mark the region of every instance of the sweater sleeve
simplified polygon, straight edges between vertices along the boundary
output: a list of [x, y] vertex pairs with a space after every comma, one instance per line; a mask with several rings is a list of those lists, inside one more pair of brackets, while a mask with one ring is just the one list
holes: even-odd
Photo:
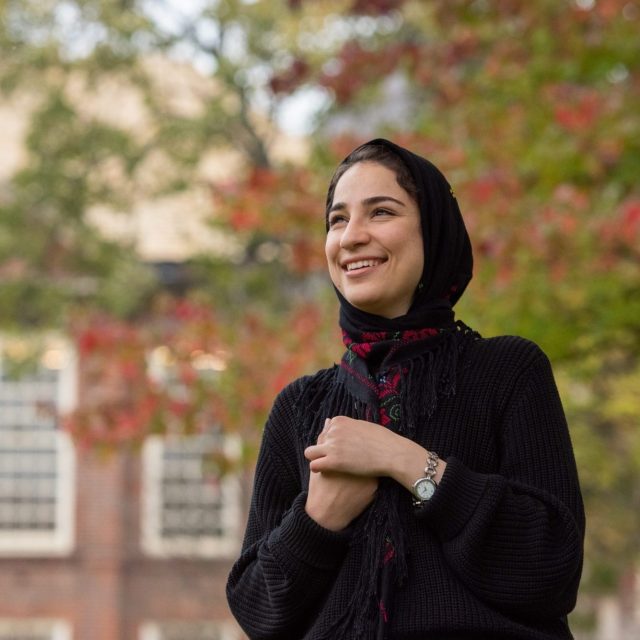
[[448, 458], [446, 469], [435, 497], [418, 513], [440, 538], [447, 562], [464, 584], [482, 600], [507, 613], [539, 620], [566, 615], [575, 605], [582, 566], [584, 515], [573, 452], [565, 418], [549, 362], [543, 352], [538, 349], [536, 357], [519, 378], [503, 415], [500, 468], [497, 474], [478, 473], [455, 458]]
[[233, 566], [227, 582], [227, 597], [232, 612], [248, 636], [254, 640], [273, 638], [292, 638], [301, 636], [305, 627], [311, 622], [336, 574], [348, 547], [350, 536], [349, 531], [333, 532], [323, 528], [305, 513], [306, 493], [300, 485], [300, 475], [295, 469], [296, 452], [295, 448], [296, 432], [293, 423], [294, 413], [291, 400], [287, 398], [289, 389], [285, 389], [278, 398], [267, 422], [257, 463], [253, 493], [245, 536], [240, 557]]

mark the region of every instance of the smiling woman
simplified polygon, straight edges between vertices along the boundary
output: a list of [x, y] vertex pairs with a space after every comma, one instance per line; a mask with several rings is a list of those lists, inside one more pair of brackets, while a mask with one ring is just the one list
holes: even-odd
[[454, 317], [453, 307], [472, 278], [471, 245], [453, 191], [438, 169], [425, 159], [380, 138], [355, 149], [339, 166], [329, 186], [326, 207], [326, 254], [329, 272], [340, 303], [340, 321], [346, 351], [339, 365], [292, 382], [277, 398], [264, 431], [243, 550], [229, 577], [227, 591], [230, 607], [250, 638], [400, 640], [490, 638], [494, 639], [565, 640], [572, 637], [565, 618], [574, 605], [581, 573], [584, 515], [570, 438], [548, 359], [534, 343], [511, 335], [485, 339]]

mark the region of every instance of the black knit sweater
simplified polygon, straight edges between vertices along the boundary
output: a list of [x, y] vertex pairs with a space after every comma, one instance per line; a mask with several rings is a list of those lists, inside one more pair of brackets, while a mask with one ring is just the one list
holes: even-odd
[[[569, 434], [548, 359], [535, 344], [517, 337], [502, 337], [476, 340], [463, 355], [455, 396], [441, 398], [433, 418], [416, 434], [416, 441], [449, 463], [433, 499], [417, 511], [412, 506], [409, 491], [398, 509], [407, 539], [408, 582], [396, 591], [388, 636], [390, 640], [501, 638], [534, 640], [572, 638], [565, 618], [574, 606], [581, 572], [584, 514]], [[242, 551], [229, 576], [227, 595], [232, 612], [251, 639], [311, 640], [322, 636], [348, 603], [362, 566], [363, 548], [353, 526], [336, 533], [319, 526], [304, 511], [310, 469], [303, 455], [302, 417], [314, 409], [298, 402], [307, 385], [331, 385], [337, 371], [336, 367], [295, 381], [279, 394], [267, 423], [257, 466], [250, 513]]]

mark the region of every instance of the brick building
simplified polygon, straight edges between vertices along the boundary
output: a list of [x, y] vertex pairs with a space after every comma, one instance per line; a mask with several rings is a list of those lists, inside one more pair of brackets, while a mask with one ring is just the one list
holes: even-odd
[[227, 574], [240, 545], [244, 522], [246, 485], [234, 476], [219, 482], [203, 474], [203, 454], [214, 444], [213, 437], [196, 436], [179, 440], [148, 439], [141, 452], [121, 452], [105, 456], [93, 451], [77, 450], [65, 432], [59, 431], [54, 407], [64, 410], [72, 406], [78, 387], [74, 355], [61, 344], [49, 346], [32, 372], [17, 378], [0, 365], [0, 640], [237, 640], [242, 637], [228, 610], [224, 590]]
[[[0, 337], [0, 621], [0, 640], [236, 640], [243, 637], [229, 613], [224, 592], [226, 577], [241, 544], [249, 479], [231, 478], [218, 485], [202, 471], [203, 456], [214, 443], [205, 438], [164, 442], [150, 439], [140, 453], [119, 453], [106, 457], [77, 449], [58, 425], [53, 408], [64, 411], [73, 407], [80, 383], [73, 354], [56, 342], [45, 350], [37, 369], [17, 379], [10, 373], [2, 349], [20, 347], [20, 337], [9, 344]], [[181, 286], [175, 266], [195, 253], [226, 250], [228, 243], [206, 224], [212, 210], [208, 182], [236, 174], [244, 161], [236, 149], [213, 148], [202, 158], [192, 190], [158, 196], [167, 168], [155, 158], [138, 171], [139, 193], [126, 215], [105, 206], [87, 210], [87, 218], [104, 236], [132, 244], [140, 260], [156, 265], [160, 279], [169, 291]], [[143, 97], [133, 86], [113, 78], [95, 85], [72, 76], [67, 96], [88, 117], [135, 135], [149, 126]], [[28, 92], [17, 92], [0, 100], [0, 133], [4, 141], [0, 156], [0, 187], [10, 182], [14, 173], [29, 162], [25, 141], [35, 101]], [[207, 92], [217, 96], [217, 86], [188, 66], [163, 59], [149, 59], [149, 76], [186, 109], [197, 107]], [[304, 140], [279, 134], [271, 151], [280, 160], [299, 160], [306, 155], [308, 143]]]

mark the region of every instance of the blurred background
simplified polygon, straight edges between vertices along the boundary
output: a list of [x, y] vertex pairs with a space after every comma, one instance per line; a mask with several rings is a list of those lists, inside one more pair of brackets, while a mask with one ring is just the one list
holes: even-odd
[[551, 358], [571, 429], [588, 516], [584, 577], [571, 628], [581, 640], [629, 640], [640, 637], [640, 180], [640, 0], [268, 0], [0, 0], [0, 593], [0, 640], [237, 640], [242, 637], [227, 609], [223, 585], [241, 542], [256, 452], [266, 415], [278, 390], [298, 375], [329, 365], [341, 356], [336, 303], [323, 268], [324, 193], [334, 165], [355, 145], [373, 137], [387, 136], [432, 159], [452, 182], [474, 244], [476, 275], [456, 312], [484, 335], [517, 334], [536, 340]]

